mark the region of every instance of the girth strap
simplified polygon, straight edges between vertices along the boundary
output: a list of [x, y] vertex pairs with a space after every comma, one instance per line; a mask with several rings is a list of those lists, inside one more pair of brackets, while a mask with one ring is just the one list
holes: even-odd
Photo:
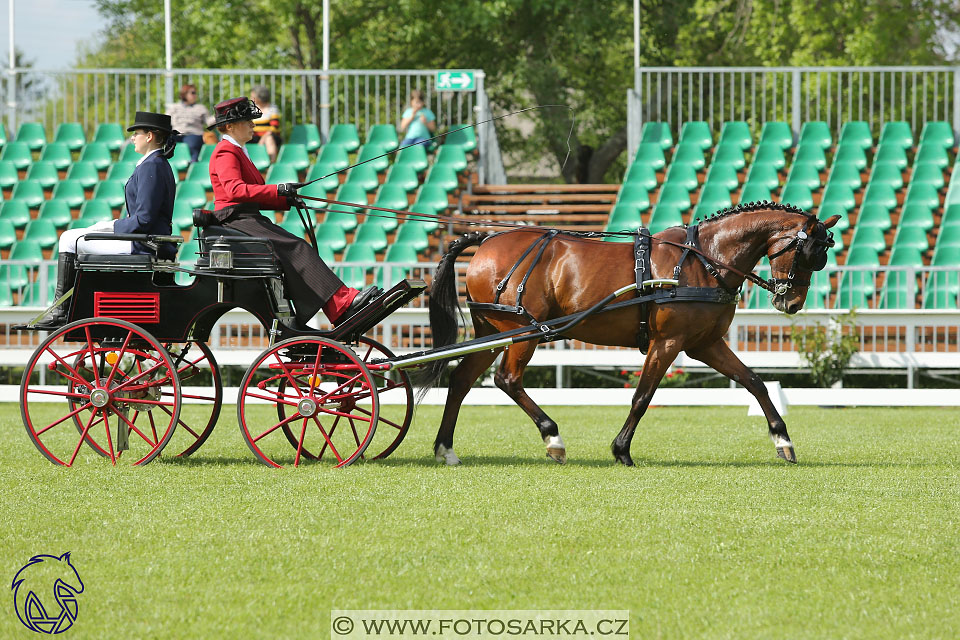
[[[507, 307], [518, 314], [525, 315], [534, 325], [539, 323], [534, 317], [527, 313], [522, 305], [522, 296], [527, 282], [533, 270], [539, 262], [548, 244], [560, 231], [555, 229], [542, 235], [529, 245], [506, 275], [496, 286], [496, 292], [493, 304], [502, 309]], [[500, 297], [508, 282], [525, 258], [539, 245], [538, 250], [517, 288], [517, 298], [515, 307], [508, 307], [499, 304]]]

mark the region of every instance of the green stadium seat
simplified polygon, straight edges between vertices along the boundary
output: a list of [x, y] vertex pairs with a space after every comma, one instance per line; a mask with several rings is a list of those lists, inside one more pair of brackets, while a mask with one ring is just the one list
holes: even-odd
[[[371, 273], [372, 266], [358, 266], [341, 267], [338, 269], [340, 277], [346, 285], [357, 289], [361, 289], [365, 287], [367, 283], [367, 275]], [[369, 245], [363, 244], [351, 244], [346, 249], [343, 259], [344, 262], [375, 263], [376, 259], [375, 251]]]
[[[947, 271], [934, 271], [929, 273], [924, 284], [923, 308], [941, 309], [948, 308], [953, 309], [957, 308], [957, 294], [960, 289], [960, 272], [956, 270], [952, 269]], [[931, 266], [938, 267], [960, 267], [960, 253], [951, 247], [944, 247], [934, 252], [931, 262]]]
[[929, 250], [930, 246], [926, 230], [919, 226], [906, 226], [900, 225], [895, 236], [893, 243], [893, 247], [900, 247], [919, 250], [921, 252]]
[[92, 142], [105, 144], [110, 151], [117, 151], [126, 140], [127, 138], [121, 125], [116, 123], [102, 123], [97, 126]]
[[409, 193], [415, 190], [419, 187], [419, 180], [417, 172], [413, 167], [396, 163], [390, 167], [387, 173], [385, 184], [395, 185], [400, 187]]
[[446, 191], [440, 187], [433, 185], [423, 185], [419, 191], [414, 206], [420, 205], [434, 209], [433, 214], [444, 213], [449, 205], [449, 203]]
[[28, 240], [20, 240], [13, 245], [8, 260], [26, 261], [28, 264], [6, 264], [0, 265], [0, 283], [5, 281], [8, 289], [13, 291], [22, 290], [30, 284], [30, 274], [34, 267], [38, 267], [43, 260], [42, 248], [36, 241]]
[[377, 284], [383, 288], [387, 289], [398, 281], [409, 276], [409, 269], [404, 267], [396, 266], [400, 263], [413, 263], [418, 261], [416, 248], [411, 243], [394, 243], [387, 250], [381, 270], [380, 277]]
[[24, 289], [22, 298], [19, 305], [26, 306], [47, 307], [54, 300], [56, 282], [54, 278], [48, 278], [46, 290], [43, 289], [41, 281], [37, 280], [31, 283]]
[[867, 157], [864, 151], [861, 147], [854, 145], [839, 146], [833, 158], [833, 167], [836, 168], [842, 166], [849, 167], [855, 169], [858, 173], [867, 167]]
[[[876, 270], [871, 268], [866, 270], [853, 270], [843, 272], [839, 282], [835, 304], [835, 308], [851, 308], [855, 307], [864, 308], [869, 307], [869, 301], [876, 292]], [[846, 266], [871, 267], [879, 267], [879, 260], [876, 252], [866, 247], [860, 247], [849, 251]]]
[[400, 222], [396, 214], [391, 212], [371, 210], [366, 210], [367, 214], [363, 224], [375, 225], [383, 229], [385, 233], [393, 232], [399, 226]]
[[[314, 153], [321, 147], [321, 138], [319, 130], [315, 124], [309, 123], [294, 124], [289, 139], [285, 142], [284, 146], [289, 144], [302, 145], [308, 153]], [[283, 148], [281, 146], [281, 154]]]
[[904, 206], [917, 205], [921, 205], [926, 207], [931, 210], [940, 208], [940, 197], [937, 189], [931, 185], [911, 183], [907, 190], [906, 196], [904, 200]]
[[[635, 207], [640, 212], [645, 211], [650, 208], [650, 201], [648, 191], [640, 185], [628, 184], [624, 184], [621, 188], [616, 200], [616, 204], [623, 204]], [[687, 193], [686, 188], [677, 186], [682, 189]], [[689, 204], [689, 195], [687, 195], [687, 200]], [[660, 189], [665, 189], [666, 185]]]
[[902, 228], [907, 227], [917, 227], [926, 232], [932, 230], [934, 226], [934, 222], [933, 209], [921, 203], [905, 203], [902, 209], [898, 227]]
[[174, 204], [171, 223], [173, 228], [173, 232], [177, 233], [184, 230], [191, 230], [193, 227], [193, 209], [186, 200], [175, 199]]
[[71, 149], [66, 143], [60, 142], [52, 142], [44, 146], [40, 156], [40, 161], [44, 161], [52, 163], [58, 170], [67, 170], [72, 163]]
[[26, 144], [32, 152], [39, 151], [47, 143], [45, 129], [42, 124], [34, 122], [25, 122], [20, 125], [16, 137], [16, 141]]
[[106, 179], [111, 180], [118, 180], [127, 181], [132, 175], [136, 167], [136, 162], [124, 162], [118, 161], [109, 168], [106, 175]]
[[944, 228], [942, 226], [937, 235], [935, 246], [936, 251], [944, 251], [952, 249], [956, 252], [960, 253], [960, 225], [954, 225]]
[[378, 173], [372, 163], [356, 165], [347, 172], [346, 183], [360, 185], [367, 193], [377, 189], [380, 183]]
[[125, 194], [124, 192], [125, 182], [117, 180], [102, 180], [95, 188], [93, 194], [93, 199], [106, 201], [111, 208], [119, 208], [125, 204]]
[[15, 164], [11, 161], [2, 160], [4, 161], [0, 161], [0, 189], [12, 189], [15, 184], [19, 181], [19, 174]]
[[[16, 230], [12, 222], [0, 215], [0, 249], [8, 249], [16, 242], [17, 238]], [[0, 210], [2, 210], [2, 203], [0, 203]], [[0, 287], [1, 292], [4, 287]]]
[[945, 181], [943, 171], [940, 167], [935, 164], [925, 163], [915, 163], [910, 179], [911, 185], [927, 185], [939, 190], [945, 186]]
[[340, 178], [339, 169], [332, 163], [325, 163], [317, 162], [310, 168], [305, 179], [308, 182], [317, 181], [303, 189], [311, 189], [310, 194], [302, 190], [299, 192], [303, 195], [309, 195], [317, 197], [325, 197], [325, 192], [332, 192], [339, 188], [340, 182]]
[[342, 146], [349, 152], [354, 152], [359, 148], [360, 143], [356, 125], [351, 123], [342, 123], [331, 126], [328, 143]]
[[887, 144], [897, 147], [904, 150], [913, 146], [913, 137], [909, 123], [901, 121], [894, 121], [885, 123], [882, 130], [878, 146], [883, 146]]
[[253, 164], [259, 171], [263, 172], [267, 171], [271, 164], [270, 158], [264, 145], [255, 144], [253, 145], [244, 145], [247, 151]]
[[902, 168], [895, 163], [887, 162], [882, 162], [875, 164], [870, 173], [868, 184], [881, 184], [890, 186], [896, 191], [903, 187], [903, 173]]
[[0, 203], [0, 218], [8, 221], [17, 229], [23, 229], [32, 219], [30, 208], [26, 202], [21, 200], [10, 200]]
[[649, 191], [657, 188], [657, 177], [656, 172], [653, 168], [646, 164], [636, 161], [631, 164], [626, 173], [624, 180], [624, 184], [636, 184], [641, 186]]
[[429, 217], [419, 217], [414, 214], [423, 214], [427, 216], [431, 216], [436, 214], [435, 206], [437, 202], [421, 202], [417, 201], [409, 207], [409, 214], [407, 220], [421, 225], [429, 232], [435, 231], [440, 227], [440, 223], [436, 220]]
[[80, 123], [72, 122], [74, 123], [62, 123], [57, 128], [54, 139], [55, 143], [63, 143], [72, 151], [79, 151], [86, 142], [84, 131]]
[[711, 213], [731, 207], [733, 204], [730, 196], [730, 192], [725, 185], [708, 183], [704, 185], [699, 194], [697, 206], [698, 210], [703, 206], [712, 210]]
[[128, 143], [122, 146], [119, 154], [118, 161], [123, 162], [133, 162], [135, 163], [140, 160], [143, 156], [135, 151], [135, 147], [133, 143]]
[[641, 145], [646, 144], [652, 144], [658, 146], [663, 152], [673, 146], [673, 139], [669, 124], [665, 122], [648, 122], [643, 125], [641, 136]]
[[938, 145], [946, 149], [954, 147], [954, 134], [951, 123], [942, 121], [927, 121], [922, 130], [920, 140], [921, 147], [926, 143]]
[[729, 166], [738, 171], [742, 169], [746, 166], [744, 155], [740, 147], [732, 144], [722, 144], [717, 146], [711, 162], [711, 166]]
[[78, 219], [73, 222], [82, 222], [79, 226], [86, 227], [98, 222], [114, 219], [112, 208], [107, 200], [87, 200], [81, 207]]
[[718, 146], [732, 145], [743, 151], [745, 151], [753, 146], [752, 137], [748, 123], [743, 121], [728, 121], [723, 124]]
[[65, 199], [52, 199], [44, 201], [39, 210], [38, 219], [50, 221], [56, 228], [64, 228], [73, 220], [70, 203]]
[[343, 146], [332, 144], [327, 144], [321, 148], [317, 160], [317, 164], [321, 164], [333, 167], [333, 169], [338, 171], [347, 168], [350, 164], [347, 150]]
[[768, 145], [772, 145], [782, 152], [792, 147], [794, 143], [792, 130], [786, 122], [769, 121], [764, 123], [761, 132], [760, 140], [758, 146]]
[[465, 171], [467, 167], [467, 159], [463, 149], [455, 145], [444, 145], [440, 146], [434, 159], [434, 166], [449, 166], [457, 172]]
[[399, 185], [387, 183], [379, 187], [374, 204], [374, 206], [400, 210], [407, 210], [409, 203], [407, 192]]
[[28, 170], [26, 176], [26, 180], [35, 180], [45, 189], [52, 189], [59, 180], [59, 173], [55, 165], [52, 162], [40, 160], [32, 164]]
[[809, 212], [813, 207], [812, 191], [809, 188], [799, 184], [786, 184], [780, 193], [780, 202], [784, 204], [789, 204]]
[[839, 184], [829, 183], [824, 189], [821, 199], [821, 210], [829, 211], [829, 215], [833, 215], [836, 209], [841, 209], [844, 215], [852, 210], [856, 205], [854, 191], [850, 187]]
[[[212, 191], [212, 183], [210, 175], [209, 163], [197, 162], [191, 164], [187, 170], [185, 182], [191, 182], [201, 184], [207, 192]], [[296, 182], [299, 180], [295, 179], [289, 182]], [[288, 179], [283, 181], [288, 183]]]
[[26, 170], [33, 161], [32, 154], [30, 148], [26, 143], [15, 140], [6, 144], [0, 152], [0, 161], [6, 161], [11, 163], [15, 166], [17, 170]]
[[665, 156], [663, 150], [658, 144], [652, 143], [641, 143], [639, 146], [631, 167], [639, 163], [657, 171], [663, 170], [666, 165]]
[[949, 166], [949, 159], [946, 148], [936, 143], [928, 143], [926, 144], [921, 144], [917, 151], [914, 160], [914, 164], [918, 165], [922, 163], [933, 164], [942, 170]]
[[673, 185], [665, 183], [659, 190], [657, 204], [663, 204], [675, 208], [681, 212], [690, 209], [691, 203], [688, 191], [682, 185]]
[[648, 227], [651, 233], [655, 234], [668, 228], [683, 225], [682, 212], [678, 207], [670, 204], [665, 203], [656, 205], [653, 209]]
[[873, 204], [879, 205], [884, 207], [889, 211], [897, 206], [897, 198], [894, 188], [887, 184], [877, 183], [869, 183], [864, 192], [862, 201], [862, 205]]
[[385, 230], [380, 225], [375, 222], [368, 220], [357, 227], [352, 243], [352, 245], [364, 244], [370, 247], [375, 253], [379, 253], [385, 250], [387, 246], [387, 238]]
[[632, 231], [643, 225], [640, 209], [630, 204], [624, 203], [615, 205], [610, 212], [607, 223], [605, 227], [605, 231]]
[[284, 216], [279, 225], [282, 228], [296, 237], [306, 240], [306, 233], [303, 222], [296, 211], [288, 211]]
[[697, 171], [702, 170], [706, 165], [703, 152], [698, 144], [682, 143], [677, 145], [671, 160], [671, 167], [675, 165], [686, 165], [690, 166]]
[[871, 131], [868, 123], [864, 121], [851, 121], [844, 124], [841, 133], [838, 143], [838, 150], [846, 146], [850, 145], [863, 150], [870, 149], [873, 145], [873, 140]]
[[862, 247], [866, 247], [878, 253], [884, 252], [887, 248], [883, 230], [877, 227], [865, 226], [856, 225], [850, 245], [850, 250]]
[[286, 165], [291, 166], [298, 172], [306, 171], [310, 164], [310, 160], [306, 146], [302, 144], [285, 143], [281, 146], [275, 165]]
[[956, 226], [960, 225], [960, 205], [956, 204], [949, 204], [944, 207], [944, 211], [940, 223], [941, 229], [952, 226]]
[[[179, 172], [184, 171], [188, 168], [191, 162], [191, 156], [189, 148], [186, 144], [181, 142], [175, 145], [173, 156], [168, 161], [175, 174]], [[256, 145], [251, 145], [251, 147], [258, 146]], [[135, 157], [132, 161], [136, 161]]]
[[96, 167], [98, 171], [105, 171], [113, 161], [110, 150], [106, 144], [98, 142], [90, 142], [85, 145], [82, 150], [79, 159], [82, 162], [90, 162]]
[[726, 189], [728, 193], [735, 190], [739, 187], [739, 175], [736, 169], [732, 165], [712, 164], [707, 171], [704, 185], [719, 185]]
[[450, 144], [460, 146], [465, 153], [471, 153], [476, 147], [476, 140], [475, 129], [473, 125], [459, 124], [455, 124], [450, 127], [449, 132], [444, 139], [444, 145]]
[[712, 134], [708, 123], [703, 121], [689, 121], [684, 123], [681, 129], [678, 145], [691, 144], [699, 147], [703, 152], [713, 146]]
[[738, 200], [738, 204], [746, 204], [754, 202], [773, 202], [772, 190], [767, 188], [764, 184], [751, 182], [749, 181], [743, 186]]
[[[421, 253], [429, 248], [429, 237], [426, 228], [421, 224], [415, 221], [409, 221], [400, 225], [397, 230], [394, 240], [393, 246], [404, 245], [411, 247], [417, 253]], [[390, 260], [392, 246], [389, 250], [385, 259]]]
[[[774, 164], [766, 163], [761, 163], [755, 160], [747, 173], [746, 182], [761, 185], [771, 191], [779, 189], [780, 183], [779, 170]], [[770, 146], [766, 148], [772, 149]], [[783, 159], [781, 153], [781, 160]]]
[[458, 174], [452, 167], [434, 164], [429, 170], [425, 180], [424, 185], [435, 185], [440, 186], [449, 192], [455, 191], [459, 185]]
[[862, 187], [861, 172], [856, 167], [848, 164], [840, 164], [834, 162], [825, 186], [835, 185], [847, 187], [853, 190], [858, 190]]
[[203, 208], [206, 204], [207, 200], [206, 191], [202, 184], [195, 182], [182, 182], [177, 185], [176, 189], [175, 202], [183, 202], [192, 209]]
[[344, 250], [347, 244], [344, 229], [340, 224], [323, 222], [315, 227], [315, 233], [318, 245], [328, 247], [334, 253], [338, 253]]
[[[192, 239], [180, 245], [177, 256], [177, 260], [182, 268], [190, 269], [194, 267], [197, 261], [200, 248], [198, 239]], [[191, 274], [178, 271], [175, 275], [175, 282], [181, 286], [188, 286], [194, 282], [195, 276]]]
[[[889, 270], [886, 274], [885, 280], [880, 292], [877, 307], [883, 309], [901, 309], [914, 307], [918, 288], [915, 271], [912, 278], [909, 271]], [[892, 251], [888, 263], [889, 267], [904, 266], [922, 267], [922, 255], [918, 250], [896, 247]]]
[[908, 161], [905, 149], [897, 144], [889, 142], [885, 143], [881, 143], [878, 147], [874, 159], [874, 166], [883, 163], [889, 163], [893, 164], [902, 170], [908, 167]]
[[[378, 124], [373, 126], [367, 131], [366, 144], [371, 144], [382, 149], [381, 153], [388, 152], [398, 148], [399, 144], [395, 127], [393, 124]], [[422, 149], [424, 145], [419, 145]]]
[[81, 181], [73, 179], [68, 179], [58, 182], [53, 191], [52, 198], [66, 202], [71, 209], [79, 209], [86, 199], [85, 190]]
[[39, 181], [27, 179], [19, 182], [14, 186], [11, 199], [25, 202], [30, 209], [37, 209], [45, 199], [43, 187]]
[[[202, 163], [209, 163], [211, 159], [216, 146], [212, 144], [204, 144], [201, 146], [201, 150], [198, 157], [198, 161]], [[251, 148], [259, 145], [250, 145]]]
[[[368, 200], [367, 193], [361, 186], [354, 184], [344, 183], [339, 188], [334, 199], [340, 202], [361, 205], [368, 205]], [[337, 205], [343, 209], [341, 210], [350, 211], [356, 213], [366, 211], [362, 206]]]
[[680, 185], [688, 191], [694, 191], [699, 186], [699, 181], [696, 169], [689, 165], [685, 164], [672, 163], [665, 175], [665, 185]]
[[339, 205], [331, 205], [325, 213], [322, 224], [325, 225], [334, 225], [338, 226], [345, 232], [349, 232], [356, 228], [358, 224], [357, 215], [347, 207]]
[[803, 163], [795, 163], [791, 168], [787, 176], [786, 184], [798, 184], [806, 187], [812, 190], [816, 190], [821, 187], [820, 172], [814, 165]]
[[[410, 167], [419, 173], [425, 171], [429, 165], [425, 145], [415, 145], [400, 150], [396, 155], [395, 163], [405, 165]], [[381, 160], [388, 165], [389, 163], [386, 157]], [[371, 151], [376, 150], [375, 146]]]
[[826, 122], [820, 121], [808, 121], [802, 125], [798, 143], [798, 147], [811, 145], [824, 151], [828, 149], [832, 146], [832, 137], [829, 127]]
[[819, 171], [823, 170], [827, 167], [826, 158], [823, 149], [815, 144], [801, 142], [797, 148], [793, 160], [793, 164], [808, 164], [813, 166]]
[[[266, 184], [277, 184], [284, 183], [299, 182], [299, 174], [294, 166], [285, 164], [274, 164], [268, 170], [265, 180]], [[187, 171], [189, 176], [190, 170]]]
[[50, 249], [58, 240], [58, 236], [57, 229], [51, 221], [46, 219], [39, 218], [30, 221], [25, 228], [23, 239], [37, 242], [43, 249]]

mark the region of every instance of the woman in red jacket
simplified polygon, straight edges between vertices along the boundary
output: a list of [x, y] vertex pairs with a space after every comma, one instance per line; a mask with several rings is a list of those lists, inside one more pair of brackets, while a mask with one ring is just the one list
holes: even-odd
[[214, 217], [224, 226], [258, 237], [270, 237], [283, 268], [285, 282], [296, 309], [296, 319], [302, 327], [321, 309], [330, 321], [338, 325], [370, 303], [382, 290], [377, 287], [370, 287], [361, 292], [345, 285], [303, 239], [286, 231], [260, 213], [260, 209], [289, 210], [288, 198], [295, 196], [299, 183], [267, 185], [243, 146], [253, 138], [253, 120], [261, 116], [261, 112], [250, 99], [241, 96], [215, 105], [216, 121], [210, 128], [216, 127], [222, 136], [211, 157], [209, 168], [215, 201]]

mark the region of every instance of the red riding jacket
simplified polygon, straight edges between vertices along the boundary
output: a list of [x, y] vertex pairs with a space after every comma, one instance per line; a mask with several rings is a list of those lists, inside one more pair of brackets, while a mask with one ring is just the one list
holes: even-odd
[[266, 185], [262, 176], [247, 156], [244, 149], [225, 139], [218, 143], [210, 159], [209, 168], [216, 210], [243, 203], [255, 203], [265, 209], [276, 210], [288, 210], [289, 206], [285, 198], [277, 195], [277, 185]]

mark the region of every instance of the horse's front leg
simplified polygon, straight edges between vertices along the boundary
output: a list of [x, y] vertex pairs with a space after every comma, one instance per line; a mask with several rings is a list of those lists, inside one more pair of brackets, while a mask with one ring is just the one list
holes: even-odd
[[785, 423], [771, 401], [761, 378], [739, 360], [726, 343], [721, 339], [708, 347], [687, 351], [688, 355], [705, 363], [732, 380], [741, 384], [757, 399], [768, 422], [769, 433], [776, 449], [778, 457], [795, 464], [797, 460], [793, 445], [788, 435]]
[[451, 375], [442, 419], [434, 445], [434, 452], [437, 460], [451, 466], [460, 464], [460, 460], [453, 450], [453, 436], [462, 402], [476, 380], [486, 371], [496, 358], [501, 349], [495, 349], [472, 353], [463, 358]]
[[546, 446], [546, 456], [561, 464], [566, 462], [565, 444], [559, 435], [557, 424], [529, 397], [523, 386], [523, 374], [539, 342], [531, 341], [515, 344], [506, 348], [504, 357], [495, 375], [495, 384], [515, 401], [535, 423]]
[[631, 441], [637, 425], [644, 414], [661, 380], [667, 369], [677, 356], [680, 350], [679, 345], [675, 340], [664, 340], [660, 339], [652, 342], [645, 361], [638, 385], [632, 400], [630, 412], [621, 430], [612, 443], [612, 452], [616, 460], [626, 466], [634, 466], [630, 451]]

